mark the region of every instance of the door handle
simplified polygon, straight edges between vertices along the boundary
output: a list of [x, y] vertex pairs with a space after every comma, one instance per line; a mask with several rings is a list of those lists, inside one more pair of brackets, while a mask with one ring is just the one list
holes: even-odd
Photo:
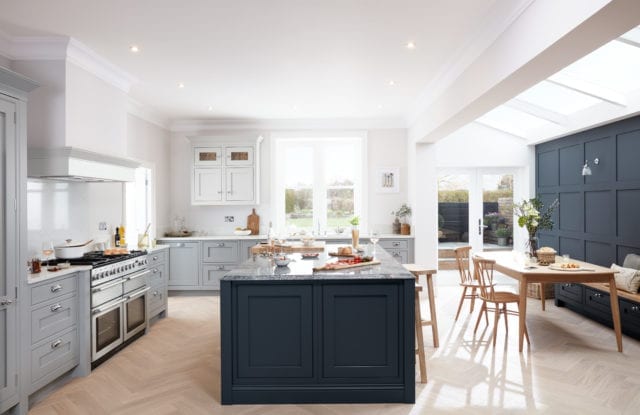
[[482, 220], [480, 219], [478, 219], [478, 235], [482, 235]]

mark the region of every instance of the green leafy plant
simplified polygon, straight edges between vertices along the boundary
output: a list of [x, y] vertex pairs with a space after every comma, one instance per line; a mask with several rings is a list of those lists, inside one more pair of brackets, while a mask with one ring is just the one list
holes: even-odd
[[412, 211], [410, 207], [406, 204], [404, 204], [396, 211], [392, 212], [392, 214], [401, 219], [411, 215]]
[[514, 205], [514, 213], [518, 218], [518, 225], [521, 227], [526, 228], [531, 238], [534, 237], [538, 230], [552, 230], [554, 223], [552, 219], [552, 214], [559, 204], [557, 198], [546, 210], [541, 200], [537, 198], [532, 198], [528, 200], [524, 200], [522, 203]]
[[360, 221], [359, 216], [355, 216], [350, 220], [350, 224], [354, 226], [358, 226]]
[[511, 237], [512, 233], [512, 231], [510, 227], [501, 227], [496, 230], [496, 236], [499, 238], [506, 238]]

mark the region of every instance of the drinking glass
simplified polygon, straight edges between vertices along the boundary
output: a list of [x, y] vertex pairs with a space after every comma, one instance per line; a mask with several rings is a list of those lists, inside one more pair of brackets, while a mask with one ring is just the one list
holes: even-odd
[[47, 261], [47, 264], [54, 252], [54, 249], [52, 241], [42, 242], [42, 249], [43, 259]]
[[372, 253], [372, 257], [373, 255], [375, 258], [376, 252], [376, 246], [379, 241], [379, 233], [375, 231], [371, 233], [370, 240], [373, 245]]

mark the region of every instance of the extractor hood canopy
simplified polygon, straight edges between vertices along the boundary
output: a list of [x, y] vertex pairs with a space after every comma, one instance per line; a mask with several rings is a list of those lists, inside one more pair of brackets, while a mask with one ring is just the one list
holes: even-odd
[[106, 155], [71, 147], [64, 147], [60, 148], [29, 148], [28, 153], [28, 163], [27, 168], [29, 177], [62, 181], [85, 182], [131, 182], [135, 180], [135, 169], [140, 166], [139, 162], [129, 159]]

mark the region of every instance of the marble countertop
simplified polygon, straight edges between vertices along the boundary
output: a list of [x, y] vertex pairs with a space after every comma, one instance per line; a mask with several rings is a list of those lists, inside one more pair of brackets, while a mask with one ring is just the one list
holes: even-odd
[[35, 274], [30, 272], [27, 276], [27, 283], [30, 284], [38, 283], [49, 280], [65, 276], [81, 271], [88, 271], [92, 269], [92, 267], [87, 265], [75, 265], [68, 268], [57, 271], [47, 271], [45, 266], [43, 266], [41, 272]]
[[303, 259], [300, 253], [288, 254], [292, 261], [287, 267], [277, 267], [271, 258], [259, 256], [254, 256], [226, 274], [222, 279], [228, 281], [255, 281], [278, 280], [334, 280], [357, 279], [414, 279], [413, 275], [383, 249], [378, 246], [375, 258], [380, 260], [382, 264], [341, 270], [321, 271], [313, 271], [313, 267], [319, 267], [330, 261], [335, 261], [336, 257], [331, 257], [327, 253], [337, 251], [338, 245], [327, 245], [326, 249], [315, 259]]
[[[158, 241], [169, 242], [201, 241], [214, 240], [267, 240], [267, 235], [251, 235], [247, 236], [227, 235], [208, 235], [206, 236], [176, 237], [161, 237], [157, 238]], [[310, 235], [309, 237], [312, 237], [317, 240], [351, 240], [351, 234], [348, 230], [341, 234], [337, 234], [314, 236]], [[414, 235], [384, 234], [379, 235], [380, 240], [389, 239], [413, 239]], [[368, 239], [370, 235], [366, 234], [361, 234], [359, 239]], [[300, 240], [303, 236], [297, 236], [286, 239], [289, 240]]]
[[154, 247], [150, 247], [146, 249], [149, 254], [155, 252], [162, 250], [168, 249], [171, 247], [168, 245], [158, 244]]

